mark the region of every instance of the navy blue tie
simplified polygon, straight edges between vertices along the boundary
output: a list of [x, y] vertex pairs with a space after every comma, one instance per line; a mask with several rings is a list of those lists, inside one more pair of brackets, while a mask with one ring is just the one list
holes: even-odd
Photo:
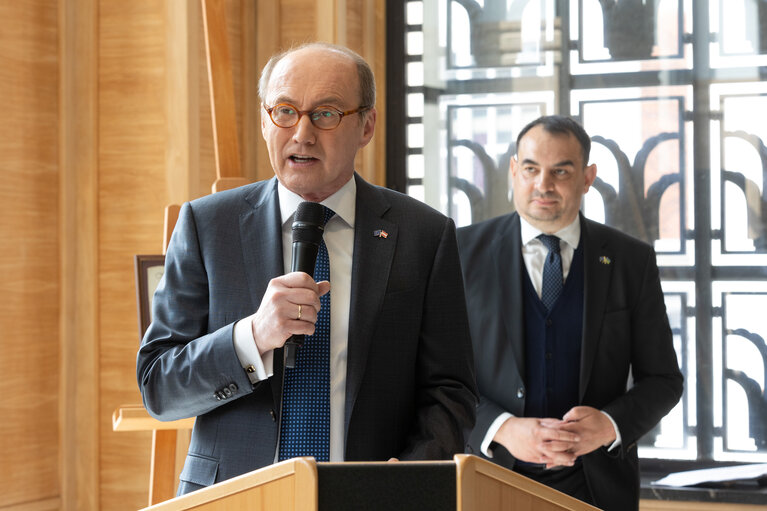
[[[297, 350], [295, 368], [285, 368], [279, 452], [279, 461], [301, 456], [312, 456], [318, 461], [329, 461], [330, 449], [330, 292], [321, 297], [321, 309], [318, 314], [314, 334], [305, 338], [304, 345]], [[316, 282], [330, 279], [330, 269], [328, 252], [323, 238], [319, 248], [313, 277]], [[324, 224], [335, 214], [331, 209], [323, 206], [325, 211]]]
[[562, 264], [560, 252], [560, 240], [557, 236], [542, 234], [538, 237], [548, 250], [543, 269], [541, 300], [550, 312], [561, 294], [563, 286], [563, 277]]

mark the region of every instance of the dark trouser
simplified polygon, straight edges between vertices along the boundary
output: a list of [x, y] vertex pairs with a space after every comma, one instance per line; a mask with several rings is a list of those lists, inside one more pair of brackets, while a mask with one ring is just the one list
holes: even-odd
[[514, 471], [536, 481], [589, 504], [594, 505], [594, 501], [588, 486], [582, 464], [579, 459], [573, 467], [559, 467], [552, 469], [546, 469], [542, 466], [518, 462], [514, 467]]

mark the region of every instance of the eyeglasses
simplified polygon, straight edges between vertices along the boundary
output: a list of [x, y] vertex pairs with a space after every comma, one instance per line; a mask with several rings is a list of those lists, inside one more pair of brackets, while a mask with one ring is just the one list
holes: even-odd
[[360, 113], [368, 110], [372, 107], [363, 106], [345, 112], [328, 106], [320, 106], [311, 111], [300, 111], [294, 106], [288, 103], [281, 103], [271, 107], [262, 105], [269, 115], [273, 123], [277, 126], [283, 128], [289, 128], [297, 125], [303, 115], [308, 115], [311, 122], [316, 128], [324, 130], [331, 130], [337, 128], [344, 116]]

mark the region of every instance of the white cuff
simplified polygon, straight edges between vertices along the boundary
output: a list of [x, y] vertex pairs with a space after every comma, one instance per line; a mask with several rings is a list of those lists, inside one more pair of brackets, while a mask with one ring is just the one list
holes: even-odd
[[480, 447], [481, 453], [490, 458], [494, 456], [491, 448], [490, 450], [490, 445], [498, 431], [506, 420], [514, 416], [508, 412], [504, 412], [495, 419], [488, 429]]
[[240, 363], [245, 370], [250, 381], [254, 384], [270, 377], [273, 373], [273, 351], [268, 351], [261, 356], [256, 345], [254, 340], [250, 321], [246, 318], [236, 323], [233, 330], [233, 341], [235, 350]]
[[616, 438], [614, 442], [607, 448], [608, 452], [621, 445], [622, 441], [621, 435], [616, 422], [614, 420], [607, 412], [601, 411], [611, 422], [615, 432]]

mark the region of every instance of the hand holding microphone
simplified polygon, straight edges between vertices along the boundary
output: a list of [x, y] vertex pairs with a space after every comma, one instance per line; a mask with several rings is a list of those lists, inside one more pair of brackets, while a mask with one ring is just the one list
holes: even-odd
[[320, 308], [320, 297], [329, 291], [330, 282], [315, 283], [312, 277], [319, 247], [322, 240], [324, 210], [320, 204], [309, 202], [300, 203], [294, 216], [291, 272], [271, 280], [258, 309], [250, 319], [253, 336], [260, 354], [285, 346], [287, 362], [294, 363], [296, 350], [303, 342], [304, 336], [313, 334], [318, 312]]
[[[291, 272], [303, 272], [311, 276], [314, 272], [319, 247], [322, 240], [324, 229], [324, 210], [321, 204], [307, 201], [300, 203], [294, 216], [294, 221], [292, 225], [292, 257]], [[297, 348], [303, 345], [305, 335], [292, 335], [285, 344], [285, 366], [291, 368], [295, 366], [295, 359]], [[297, 319], [301, 320], [302, 307], [299, 303]]]

